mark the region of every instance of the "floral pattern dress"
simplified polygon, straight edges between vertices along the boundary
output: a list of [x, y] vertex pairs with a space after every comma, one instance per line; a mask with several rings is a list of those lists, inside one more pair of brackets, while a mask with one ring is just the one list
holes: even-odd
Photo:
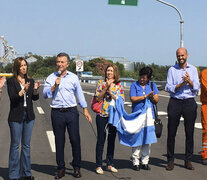
[[[103, 99], [103, 104], [100, 112], [99, 115], [103, 117], [108, 117], [109, 115], [109, 104], [111, 100], [111, 98], [109, 94], [105, 94], [104, 98]], [[114, 96], [121, 96], [124, 100], [124, 93], [123, 88], [120, 82], [114, 86], [111, 90]], [[97, 86], [95, 95], [97, 98], [100, 93], [101, 93], [105, 86], [106, 82], [102, 81], [104, 80], [100, 80], [97, 82]]]

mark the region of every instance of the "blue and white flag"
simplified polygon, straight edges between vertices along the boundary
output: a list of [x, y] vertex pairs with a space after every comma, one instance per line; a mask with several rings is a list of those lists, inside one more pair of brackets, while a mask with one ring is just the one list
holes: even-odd
[[146, 98], [144, 107], [136, 112], [129, 114], [125, 111], [124, 106], [124, 102], [123, 100], [119, 95], [116, 100], [116, 101], [112, 100], [109, 106], [109, 119], [108, 123], [111, 124], [117, 128], [119, 140], [121, 144], [132, 147], [140, 146], [140, 145], [156, 143], [157, 141], [155, 133], [154, 120], [152, 113], [152, 105], [149, 99], [147, 99]]

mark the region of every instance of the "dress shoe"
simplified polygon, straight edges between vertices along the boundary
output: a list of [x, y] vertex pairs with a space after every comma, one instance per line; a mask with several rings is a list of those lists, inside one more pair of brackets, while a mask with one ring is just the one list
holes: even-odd
[[34, 180], [34, 177], [32, 176], [25, 176], [27, 177], [22, 177], [21, 180]]
[[104, 172], [102, 168], [103, 167], [97, 167], [96, 169], [96, 173], [102, 175], [104, 174]]
[[166, 168], [167, 171], [170, 171], [174, 169], [174, 162], [168, 162], [168, 164]]
[[191, 163], [191, 161], [185, 161], [184, 167], [189, 170], [194, 170], [194, 168]]
[[151, 169], [148, 164], [142, 164], [142, 169], [147, 170], [151, 170]]
[[74, 170], [74, 174], [73, 174], [75, 178], [80, 178], [81, 176], [80, 169], [79, 168], [75, 168]]
[[140, 165], [134, 165], [133, 167], [135, 171], [140, 171]]
[[65, 176], [65, 170], [58, 170], [56, 175], [55, 178], [56, 179], [60, 179]]
[[107, 170], [114, 173], [117, 173], [118, 171], [115, 167], [111, 166], [107, 166]]

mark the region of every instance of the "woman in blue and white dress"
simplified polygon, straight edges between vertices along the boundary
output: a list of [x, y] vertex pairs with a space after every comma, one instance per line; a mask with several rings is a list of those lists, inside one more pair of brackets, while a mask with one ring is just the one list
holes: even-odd
[[[145, 104], [145, 99], [149, 98], [152, 105], [157, 103], [159, 99], [158, 94], [159, 92], [155, 83], [152, 83], [153, 87], [153, 91], [151, 88], [151, 81], [150, 81], [152, 74], [152, 69], [149, 67], [143, 67], [139, 72], [139, 80], [133, 83], [132, 84], [130, 88], [130, 99], [132, 103], [132, 112], [135, 112], [143, 108]], [[135, 170], [139, 171], [141, 168], [145, 170], [150, 170], [150, 168], [148, 164], [149, 162], [150, 151], [150, 147], [149, 140], [147, 143], [145, 135], [148, 133], [144, 132], [139, 134], [141, 135], [138, 137], [140, 141], [140, 145], [135, 147], [132, 147], [132, 159], [133, 165]]]

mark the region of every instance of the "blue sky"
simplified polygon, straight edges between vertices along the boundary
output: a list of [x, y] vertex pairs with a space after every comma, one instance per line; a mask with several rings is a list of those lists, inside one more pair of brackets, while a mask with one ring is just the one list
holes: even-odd
[[[175, 54], [176, 49], [180, 46], [180, 21], [178, 13], [172, 8], [162, 4], [154, 0], [139, 0], [138, 6], [124, 6], [108, 5], [108, 0], [5, 0], [0, 0], [0, 36], [3, 35], [10, 45], [13, 45], [16, 51], [20, 54], [24, 54], [28, 52], [41, 55], [50, 54], [52, 55], [64, 51], [72, 55], [89, 56], [93, 55], [123, 57], [131, 61], [142, 62], [149, 64], [153, 63], [161, 65], [173, 65], [176, 59]], [[184, 21], [184, 46], [188, 49], [189, 55], [188, 62], [198, 66], [207, 66], [207, 28], [207, 1], [203, 0], [165, 0], [174, 5], [181, 11]]]

